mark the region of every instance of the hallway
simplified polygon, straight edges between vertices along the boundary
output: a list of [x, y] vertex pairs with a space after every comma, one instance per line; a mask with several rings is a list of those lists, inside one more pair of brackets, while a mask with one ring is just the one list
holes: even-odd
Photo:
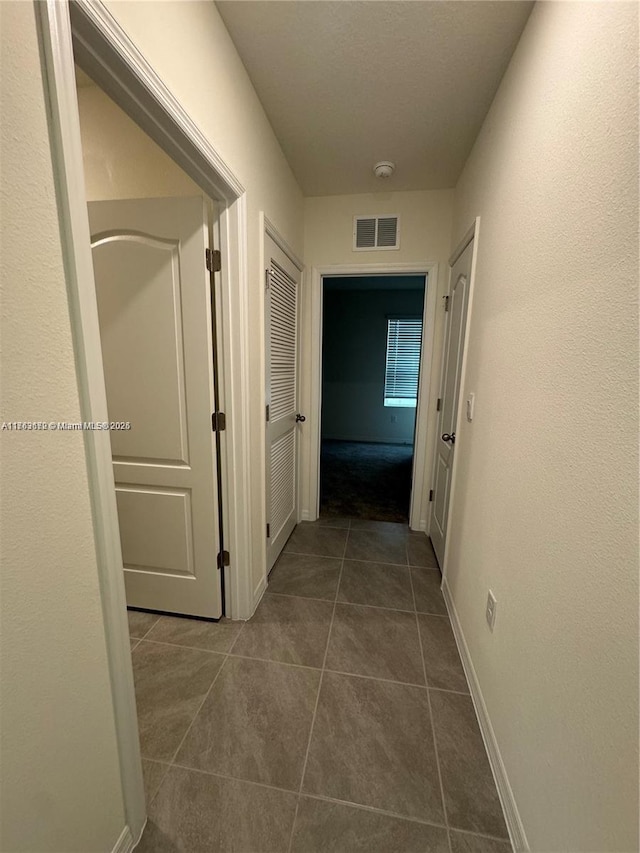
[[269, 851], [341, 851], [463, 853], [509, 853], [505, 824], [440, 589], [440, 577], [428, 539], [400, 524], [332, 518], [298, 525], [272, 573], [267, 592], [249, 623], [211, 623], [129, 611], [130, 629], [149, 820], [138, 851]]

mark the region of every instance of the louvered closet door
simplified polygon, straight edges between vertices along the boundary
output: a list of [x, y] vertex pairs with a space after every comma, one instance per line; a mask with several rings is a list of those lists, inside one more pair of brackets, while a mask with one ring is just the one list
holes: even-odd
[[297, 455], [298, 427], [296, 422], [297, 404], [297, 309], [300, 272], [269, 237], [265, 237], [265, 256], [268, 264], [266, 295], [266, 336], [267, 356], [266, 397], [268, 416], [266, 427], [267, 547], [267, 571], [271, 569], [296, 524]]

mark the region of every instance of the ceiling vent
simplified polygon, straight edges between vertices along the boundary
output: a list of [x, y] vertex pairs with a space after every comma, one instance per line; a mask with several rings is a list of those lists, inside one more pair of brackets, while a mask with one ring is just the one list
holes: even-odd
[[354, 251], [390, 250], [399, 249], [399, 216], [375, 216], [373, 217], [354, 217], [353, 246]]

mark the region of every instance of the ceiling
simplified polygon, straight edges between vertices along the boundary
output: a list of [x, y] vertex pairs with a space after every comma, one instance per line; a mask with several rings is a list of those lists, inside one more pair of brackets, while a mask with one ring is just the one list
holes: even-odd
[[[376, 0], [217, 0], [217, 5], [295, 175], [306, 196], [454, 187], [534, 3], [516, 0]], [[393, 177], [376, 180], [372, 171], [374, 163], [389, 159], [397, 164]]]

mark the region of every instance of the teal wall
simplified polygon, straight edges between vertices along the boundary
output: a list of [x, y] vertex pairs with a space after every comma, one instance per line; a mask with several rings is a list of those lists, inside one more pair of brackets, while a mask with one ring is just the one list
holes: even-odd
[[413, 443], [416, 409], [384, 407], [384, 386], [387, 322], [388, 315], [422, 316], [425, 279], [412, 277], [411, 281], [421, 283], [421, 289], [350, 290], [325, 286], [323, 332], [322, 438], [358, 441], [370, 441], [396, 443]]

